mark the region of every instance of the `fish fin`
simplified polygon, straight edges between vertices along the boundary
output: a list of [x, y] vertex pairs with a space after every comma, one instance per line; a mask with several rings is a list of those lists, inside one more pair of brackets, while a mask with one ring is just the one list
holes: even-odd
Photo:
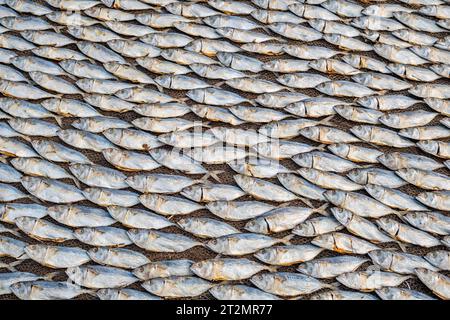
[[315, 150], [317, 150], [324, 151], [326, 149], [327, 145], [325, 144], [320, 144], [319, 146], [315, 147], [314, 151]]
[[97, 297], [96, 292], [96, 290], [92, 290], [86, 289], [82, 291], [82, 293], [90, 295], [94, 297]]
[[334, 115], [331, 115], [319, 121], [318, 124], [328, 126], [335, 127], [335, 124], [330, 121], [334, 118]]
[[376, 94], [377, 95], [381, 95], [379, 96], [384, 95], [388, 92], [388, 91], [389, 90], [379, 90], [381, 91], [377, 91]]
[[61, 116], [54, 116], [54, 119], [61, 128], [63, 125], [63, 120]]
[[43, 276], [43, 279], [49, 281], [53, 280], [55, 277], [61, 274], [61, 271], [54, 271], [56, 272], [52, 272], [47, 274]]
[[278, 240], [282, 243], [286, 245], [290, 245], [291, 243], [290, 244], [291, 239], [295, 236], [294, 234], [290, 234]]
[[266, 266], [267, 270], [267, 271], [272, 272], [277, 272], [279, 267], [280, 266], [274, 266], [270, 265], [272, 266]]
[[33, 140], [29, 137], [24, 135], [20, 135], [20, 138], [24, 139], [26, 141], [31, 143], [32, 141]]
[[220, 259], [222, 255], [220, 254], [222, 253], [218, 253], [213, 259]]
[[5, 163], [3, 164], [8, 164], [7, 159], [6, 157], [2, 156], [0, 156], [0, 162]]
[[164, 88], [155, 82], [155, 83], [152, 84], [155, 85], [158, 91], [162, 93], [164, 93]]
[[247, 102], [253, 106], [255, 106], [255, 107], [259, 105], [253, 100], [247, 100]]
[[318, 213], [324, 216], [329, 216], [329, 214], [326, 210], [330, 204], [326, 203], [321, 206], [317, 208], [315, 208], [314, 207], [313, 212]]
[[341, 284], [340, 283], [336, 281], [337, 282], [335, 282], [328, 284], [327, 283], [327, 287], [331, 289], [335, 289], [339, 288]]
[[52, 27], [56, 33], [61, 33], [65, 28], [65, 26], [52, 26]]
[[402, 222], [407, 223], [409, 222], [404, 218], [404, 215], [408, 213], [408, 211], [396, 211], [395, 214]]
[[20, 229], [17, 228], [11, 229], [8, 228], [5, 232], [11, 233], [13, 235], [17, 237], [21, 238], [22, 236], [19, 231]]
[[46, 203], [46, 201], [40, 199], [35, 196], [31, 195], [27, 195], [28, 198], [35, 202], [39, 204]]
[[81, 185], [79, 181], [74, 177], [73, 176], [69, 179], [71, 179], [77, 187], [79, 189], [81, 189]]
[[407, 252], [407, 246], [406, 244], [399, 241], [395, 241], [402, 251], [403, 252]]
[[282, 43], [288, 43], [288, 40], [287, 40], [283, 38], [277, 38], [275, 37], [272, 39]]
[[25, 260], [17, 260], [10, 263], [4, 263], [0, 262], [0, 268], [4, 268], [10, 271], [11, 272], [15, 272], [18, 270], [14, 267], [22, 263]]
[[220, 81], [216, 83], [215, 82], [214, 87], [221, 88], [221, 86], [225, 84], [226, 81]]
[[301, 201], [309, 207], [312, 208], [314, 207], [312, 203], [307, 199], [303, 197], [298, 197]]
[[297, 91], [293, 88], [285, 86], [284, 88], [288, 91], [291, 92], [295, 92]]
[[219, 174], [221, 174], [225, 172], [222, 170], [216, 170], [214, 171], [209, 172], [209, 175], [215, 180], [220, 183], [222, 182], [219, 176]]
[[71, 74], [67, 73], [65, 73], [65, 76], [69, 77], [71, 80], [76, 81], [78, 80], [78, 78]]
[[276, 206], [276, 208], [282, 208], [289, 207], [290, 205], [290, 203], [288, 202], [284, 202]]

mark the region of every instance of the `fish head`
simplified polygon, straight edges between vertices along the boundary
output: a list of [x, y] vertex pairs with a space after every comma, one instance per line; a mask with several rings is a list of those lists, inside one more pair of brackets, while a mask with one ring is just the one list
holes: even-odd
[[327, 63], [326, 59], [318, 59], [316, 60], [310, 61], [308, 64], [308, 66], [316, 70], [326, 72], [327, 68]]
[[298, 154], [294, 156], [293, 157], [294, 162], [298, 164], [299, 166], [307, 168], [312, 168], [313, 164], [313, 154], [309, 153], [305, 153], [301, 154]]
[[88, 129], [88, 125], [87, 121], [84, 120], [84, 118], [79, 118], [75, 120], [74, 120], [71, 125], [75, 128], [80, 130], [84, 130]]
[[181, 194], [189, 199], [190, 199], [197, 202], [202, 200], [203, 193], [203, 189], [201, 185], [193, 185], [183, 189], [181, 192]]
[[94, 85], [95, 80], [94, 79], [90, 79], [84, 78], [85, 79], [80, 79], [76, 81], [76, 85], [81, 89], [86, 92], [91, 92]]
[[30, 296], [32, 293], [32, 282], [17, 282], [12, 284], [9, 288], [15, 296], [16, 296], [20, 299], [24, 300], [28, 300]]
[[321, 83], [315, 87], [319, 92], [327, 94], [332, 96], [333, 94], [334, 96], [334, 88], [333, 83], [332, 81], [329, 81]]
[[305, 222], [300, 224], [295, 227], [295, 234], [300, 236], [309, 237], [314, 236], [316, 233], [316, 231], [313, 224], [309, 221], [307, 221]]
[[107, 289], [101, 289], [96, 291], [95, 294], [102, 300], [116, 300], [120, 294], [119, 289], [113, 289], [109, 288]]
[[[328, 149], [333, 153], [344, 158], [348, 155], [350, 150], [350, 146], [347, 144], [341, 143], [337, 143], [339, 144], [332, 144], [327, 146]], [[340, 107], [342, 106], [338, 106], [336, 107]]]
[[437, 7], [432, 5], [428, 5], [430, 6], [423, 6], [419, 9], [419, 13], [426, 15], [427, 15], [431, 16], [436, 14], [437, 12]]
[[21, 179], [21, 183], [26, 190], [32, 193], [37, 192], [39, 189], [43, 180], [42, 178], [30, 176], [23, 176]]
[[417, 169], [413, 168], [403, 168], [396, 171], [394, 172], [402, 178], [407, 181], [416, 181], [420, 175], [419, 171]]
[[116, 0], [100, 0], [102, 3], [108, 7], [112, 7], [115, 1]]
[[368, 174], [367, 170], [361, 169], [356, 168], [351, 170], [347, 173], [347, 177], [348, 177], [353, 181], [357, 183], [365, 185], [367, 183], [368, 179]]
[[83, 228], [75, 229], [74, 232], [73, 231], [75, 237], [82, 242], [87, 243], [91, 242], [95, 236], [95, 230], [92, 228], [85, 227], [87, 228]]
[[355, 101], [359, 104], [364, 107], [372, 109], [377, 109], [378, 103], [377, 99], [375, 97], [367, 96], [366, 96], [364, 97], [359, 98]]
[[428, 56], [429, 52], [431, 49], [425, 46], [413, 46], [409, 48], [409, 49], [415, 53], [420, 56]]
[[148, 238], [148, 233], [146, 230], [138, 229], [131, 229], [127, 231], [127, 233], [129, 237], [132, 241], [134, 243], [144, 243]]
[[192, 112], [196, 114], [198, 116], [203, 118], [204, 117], [207, 115], [209, 109], [208, 106], [198, 104], [196, 105], [192, 105], [191, 108]]
[[164, 10], [165, 9], [171, 13], [175, 15], [182, 15], [183, 7], [184, 4], [181, 2], [172, 2], [174, 3], [170, 3], [164, 6]]
[[310, 19], [308, 22], [311, 27], [320, 32], [324, 29], [326, 22], [325, 20], [319, 19]]
[[394, 73], [400, 76], [404, 75], [406, 71], [406, 66], [402, 64], [395, 63], [391, 63], [387, 65], [387, 68]]
[[266, 276], [265, 274], [256, 274], [250, 278], [250, 282], [259, 288], [265, 288], [269, 287], [272, 279], [270, 276]]
[[144, 282], [142, 285], [148, 292], [158, 295], [159, 294], [163, 291], [166, 286], [165, 284], [165, 280], [162, 278], [156, 278]]
[[200, 261], [192, 264], [190, 268], [192, 272], [201, 277], [209, 277], [214, 275], [214, 264], [207, 260], [203, 260], [205, 261]]
[[416, 140], [420, 139], [420, 132], [418, 128], [406, 128], [400, 130], [399, 133], [401, 136], [413, 139], [417, 139]]
[[47, 212], [51, 217], [57, 221], [62, 221], [68, 215], [69, 215], [72, 208], [71, 206], [61, 205], [58, 205], [54, 206], [48, 207]]
[[361, 56], [360, 56], [356, 54], [348, 54], [344, 56], [343, 55], [342, 60], [345, 62], [356, 68], [359, 68], [361, 59]]
[[356, 74], [351, 77], [353, 81], [354, 81], [361, 84], [366, 85], [370, 83], [371, 79], [371, 78], [370, 74], [366, 73], [358, 73], [360, 74]]
[[118, 52], [122, 52], [125, 46], [125, 41], [120, 39], [112, 39], [114, 40], [109, 40], [107, 43], [109, 47], [111, 47], [114, 51]]
[[319, 173], [319, 171], [311, 168], [301, 168], [297, 170], [298, 174], [299, 174], [304, 178], [311, 181], [316, 181], [318, 177]]
[[57, 98], [51, 98], [43, 101], [41, 103], [42, 106], [49, 111], [53, 112], [57, 111], [62, 101], [61, 99]]
[[257, 9], [257, 10], [252, 11], [250, 15], [255, 19], [262, 22], [266, 21], [268, 16], [268, 11], [266, 10]]
[[271, 261], [275, 261], [277, 254], [277, 252], [275, 248], [265, 248], [255, 253], [254, 256], [258, 259], [263, 262], [270, 263]]
[[[200, 52], [202, 48], [202, 40], [200, 39], [198, 39], [191, 42], [186, 46], [183, 48], [189, 51]], [[190, 68], [195, 71], [192, 64], [191, 66], [190, 64]], [[195, 65], [198, 65], [198, 63], [195, 63]]]
[[379, 40], [380, 34], [380, 33], [376, 31], [370, 30], [365, 30], [362, 34], [361, 32], [361, 36], [373, 42], [376, 42], [378, 38]]
[[32, 217], [22, 216], [21, 216], [16, 218], [15, 217], [14, 221], [16, 225], [19, 229], [23, 230], [28, 233], [29, 232], [31, 232], [38, 221], [38, 219]]
[[351, 132], [357, 136], [357, 137], [362, 139], [363, 140], [370, 140], [371, 135], [371, 131], [372, 131], [370, 126], [362, 125], [358, 125], [351, 128], [350, 129]]
[[364, 17], [359, 17], [353, 18], [349, 24], [360, 29], [367, 29], [368, 25], [368, 21], [367, 17], [363, 16]]
[[263, 218], [259, 219], [254, 219], [249, 221], [245, 224], [244, 229], [250, 232], [266, 234], [269, 233], [268, 226], [268, 225], [265, 219]]
[[346, 196], [346, 193], [342, 191], [336, 190], [329, 190], [323, 193], [323, 194], [327, 200], [328, 200], [333, 204], [337, 206], [339, 206], [343, 204], [345, 200]]
[[402, 29], [398, 30], [395, 30], [392, 32], [394, 36], [395, 36], [401, 39], [406, 40], [408, 37], [410, 31], [407, 29]]
[[429, 262], [434, 265], [440, 265], [442, 264], [446, 261], [448, 256], [447, 257], [446, 251], [442, 250], [437, 250], [439, 251], [433, 251], [426, 254], [424, 258]]
[[224, 246], [224, 245], [223, 241], [219, 241], [221, 240], [217, 238], [216, 239], [212, 239], [206, 242], [206, 247], [217, 253], [223, 252]]
[[209, 16], [202, 19], [203, 22], [208, 25], [214, 27], [220, 27], [221, 23], [222, 17], [221, 15], [212, 15], [214, 16]]
[[379, 16], [380, 12], [380, 7], [377, 5], [370, 5], [362, 10], [361, 13], [365, 15], [374, 16]]
[[326, 1], [321, 3], [320, 5], [326, 9], [332, 12], [336, 12], [341, 4], [342, 3], [334, 0], [328, 0]]
[[85, 28], [84, 27], [76, 26], [68, 26], [67, 29], [68, 33], [76, 38], [81, 38], [83, 34]]
[[104, 247], [94, 247], [96, 248], [91, 248], [88, 252], [88, 254], [93, 261], [102, 262], [107, 260], [109, 253], [109, 249]]
[[381, 218], [380, 218], [375, 221], [376, 223], [379, 227], [390, 235], [396, 235], [397, 232], [399, 228], [399, 223], [396, 221], [392, 219], [384, 217], [383, 217]]
[[301, 17], [304, 13], [306, 8], [305, 5], [304, 5], [300, 3], [296, 3], [288, 5], [288, 10]]
[[440, 274], [434, 271], [424, 268], [416, 268], [415, 267], [414, 272], [417, 276], [423, 283], [427, 283], [427, 287], [433, 288], [437, 286], [444, 286], [444, 283], [441, 282], [443, 281], [440, 275]]
[[45, 257], [49, 247], [45, 246], [47, 245], [34, 244], [30, 244], [32, 245], [27, 245], [24, 250], [28, 256], [32, 259], [36, 261], [43, 261], [43, 260]]
[[160, 85], [165, 88], [169, 88], [171, 85], [172, 80], [172, 76], [168, 75], [164, 75], [155, 78], [154, 81]]
[[20, 35], [24, 38], [29, 41], [33, 41], [34, 35], [35, 35], [35, 31], [33, 30], [27, 30], [20, 32]]
[[389, 270], [392, 264], [393, 260], [393, 256], [392, 252], [385, 250], [373, 250], [368, 253], [369, 256], [372, 260], [372, 262], [384, 269]]
[[71, 267], [67, 268], [65, 272], [67, 275], [73, 282], [78, 283], [82, 283], [86, 272], [82, 267], [76, 266], [78, 267]]
[[84, 100], [88, 103], [94, 106], [96, 106], [100, 105], [101, 101], [101, 100], [103, 96], [99, 94], [85, 94], [83, 97]]
[[342, 225], [347, 226], [350, 221], [352, 220], [353, 215], [354, 214], [349, 211], [342, 208], [334, 207], [330, 209], [333, 215]]
[[27, 164], [31, 163], [29, 158], [14, 158], [10, 160], [11, 165], [16, 169], [20, 171], [24, 171], [26, 168]]
[[433, 207], [435, 207], [437, 204], [437, 200], [435, 194], [431, 192], [423, 192], [419, 194], [416, 197], [418, 200], [425, 204], [427, 204]]
[[377, 199], [382, 198], [384, 193], [385, 193], [385, 189], [383, 186], [372, 184], [367, 184], [364, 188], [371, 196]]
[[205, 99], [206, 93], [205, 89], [193, 89], [195, 90], [190, 90], [186, 93], [187, 97], [191, 98], [193, 100], [199, 103], [204, 103]]
[[216, 56], [218, 59], [223, 65], [230, 66], [235, 55], [233, 53], [227, 52], [218, 52], [216, 55]]
[[113, 73], [117, 71], [122, 65], [114, 61], [110, 61], [103, 64], [104, 68], [109, 72]]

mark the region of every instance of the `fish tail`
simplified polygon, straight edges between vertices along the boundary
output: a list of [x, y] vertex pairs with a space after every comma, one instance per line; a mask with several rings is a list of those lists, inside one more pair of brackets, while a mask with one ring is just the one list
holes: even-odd
[[401, 242], [402, 241], [395, 241], [402, 251], [403, 252], [407, 252], [407, 246], [406, 244]]
[[378, 91], [374, 94], [379, 95], [382, 96], [380, 95], [385, 95], [388, 91], [389, 90], [380, 90]]
[[0, 261], [0, 268], [4, 268], [10, 271], [11, 272], [15, 272], [18, 270], [14, 267], [22, 263], [25, 260], [18, 260], [10, 263], [1, 263]]
[[334, 115], [331, 115], [319, 121], [318, 124], [334, 127], [336, 125], [332, 122], [331, 121], [334, 117]]
[[154, 84], [157, 88], [159, 92], [163, 93], [164, 92], [163, 87], [155, 82]]
[[61, 274], [61, 271], [54, 271], [56, 272], [52, 272], [47, 274], [42, 277], [45, 280], [50, 281], [52, 280], [57, 276]]
[[77, 187], [79, 189], [81, 189], [81, 185], [79, 181], [73, 176], [70, 177], [70, 178], [74, 183]]
[[266, 266], [266, 270], [270, 272], [277, 272], [279, 267], [280, 266]]
[[279, 238], [280, 243], [282, 243], [286, 245], [290, 245], [291, 243], [290, 244], [291, 239], [295, 236], [294, 234], [290, 234], [286, 236], [280, 239]]
[[214, 171], [208, 172], [209, 176], [210, 176], [215, 180], [220, 183], [221, 183], [221, 180], [219, 176], [221, 174], [225, 172], [222, 170], [216, 170]]
[[320, 144], [319, 146], [315, 147], [314, 151], [315, 150], [317, 150], [324, 151], [326, 149], [327, 145], [325, 144]]
[[52, 26], [52, 28], [53, 28], [55, 32], [60, 33], [65, 29], [65, 26]]
[[19, 232], [20, 229], [16, 228], [12, 229], [7, 229], [6, 232], [10, 233], [15, 236], [20, 238], [21, 236], [21, 234]]
[[336, 281], [337, 282], [335, 282], [328, 284], [325, 285], [326, 288], [335, 289], [339, 288], [341, 284], [340, 283]]
[[313, 212], [318, 213], [325, 216], [329, 216], [329, 214], [326, 210], [330, 204], [326, 203], [321, 206], [317, 208], [315, 208], [314, 207]]
[[41, 204], [46, 202], [41, 200], [35, 196], [31, 195], [29, 195], [25, 196], [35, 202]]
[[61, 128], [63, 125], [63, 120], [61, 116], [54, 116], [54, 119]]
[[309, 207], [312, 208], [314, 208], [313, 204], [307, 199], [303, 197], [298, 197], [298, 199], [299, 199], [305, 204]]
[[247, 102], [253, 106], [258, 106], [258, 104], [253, 100], [247, 100]]
[[32, 141], [33, 140], [29, 137], [24, 135], [20, 135], [20, 137], [26, 141], [31, 143]]
[[297, 91], [293, 88], [285, 86], [284, 88], [288, 91], [291, 92], [295, 92]]

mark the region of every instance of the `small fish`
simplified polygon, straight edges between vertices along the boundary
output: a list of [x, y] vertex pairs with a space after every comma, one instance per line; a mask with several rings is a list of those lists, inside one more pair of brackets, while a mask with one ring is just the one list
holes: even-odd
[[262, 215], [276, 208], [273, 206], [262, 202], [254, 201], [213, 201], [215, 202], [210, 202], [205, 205], [208, 210], [215, 215], [225, 220], [230, 221], [239, 221], [251, 219]]
[[379, 162], [388, 168], [392, 170], [397, 170], [405, 168], [414, 168], [428, 170], [435, 170], [443, 167], [442, 164], [430, 158], [420, 155], [408, 153], [396, 152], [391, 152], [389, 153], [385, 153], [378, 158]]
[[355, 291], [335, 290], [329, 290], [331, 291], [322, 292], [314, 294], [310, 297], [310, 300], [378, 300], [376, 297], [370, 294]]
[[159, 195], [157, 194], [144, 194], [140, 196], [140, 200], [143, 205], [153, 211], [159, 214], [167, 216], [180, 215], [186, 215], [198, 210], [205, 208], [203, 206], [196, 203], [179, 197]]
[[387, 111], [399, 109], [406, 109], [421, 101], [410, 97], [402, 95], [381, 95], [379, 96], [375, 96], [361, 97], [356, 100], [357, 103], [364, 107], [377, 110], [383, 111]]
[[375, 149], [358, 146], [350, 144], [341, 143], [337, 144], [332, 144], [327, 146], [329, 150], [336, 155], [351, 161], [353, 162], [374, 163], [378, 163], [379, 161], [378, 157], [382, 156], [383, 153]]
[[[48, 140], [33, 140], [32, 143], [33, 148], [43, 157], [48, 160], [56, 162], [71, 163], [82, 163], [86, 164], [93, 163], [86, 156], [79, 152], [73, 149], [67, 147], [61, 144]], [[35, 155], [30, 157], [36, 157]]]
[[405, 281], [411, 278], [411, 276], [405, 276], [394, 273], [389, 272], [377, 271], [363, 271], [346, 273], [339, 276], [335, 279], [347, 287], [356, 290], [368, 292], [383, 288], [384, 287], [395, 287], [399, 285]]
[[368, 125], [359, 125], [351, 128], [350, 127], [350, 131], [356, 136], [362, 140], [376, 145], [393, 147], [400, 148], [410, 147], [414, 145], [414, 143], [400, 136], [395, 131], [376, 126]]
[[379, 230], [377, 226], [372, 222], [349, 211], [344, 209], [335, 207], [331, 209], [334, 217], [350, 232], [355, 235], [374, 243], [382, 243], [391, 242], [394, 240]]
[[448, 251], [444, 250], [437, 250], [439, 251], [434, 251], [427, 253], [424, 257], [425, 259], [433, 265], [442, 270], [444, 270], [448, 271], [449, 267], [450, 256]]
[[103, 188], [97, 188], [85, 188], [82, 192], [86, 199], [100, 206], [109, 206], [116, 205], [126, 207], [131, 207], [138, 204], [139, 202], [138, 194], [129, 191]]
[[253, 150], [258, 154], [271, 159], [278, 160], [290, 158], [295, 155], [302, 153], [306, 153], [315, 150], [322, 150], [322, 146], [317, 147], [312, 145], [307, 144], [293, 141], [280, 140], [276, 142], [268, 141], [270, 142], [262, 142], [255, 145], [251, 146], [251, 150]]
[[199, 246], [204, 246], [204, 244], [195, 240], [180, 234], [168, 233], [155, 230], [131, 229], [127, 231], [129, 238], [139, 247], [152, 252], [182, 252], [194, 247]]
[[89, 245], [94, 246], [122, 247], [131, 244], [132, 242], [129, 238], [126, 230], [119, 228], [107, 226], [103, 226], [101, 227], [87, 227], [81, 228], [74, 230], [74, 236], [80, 241]]
[[423, 231], [416, 229], [405, 224], [400, 223], [397, 221], [389, 218], [383, 217], [376, 221], [377, 225], [384, 231], [386, 232], [392, 237], [402, 242], [409, 244], [414, 244], [423, 247], [428, 248], [440, 245], [440, 241], [436, 238]]
[[310, 42], [322, 39], [323, 36], [322, 33], [312, 28], [306, 27], [300, 24], [286, 23], [280, 22], [270, 24], [268, 28], [272, 31], [286, 38], [299, 41]]
[[384, 186], [390, 188], [398, 188], [407, 184], [407, 182], [402, 179], [397, 175], [393, 171], [384, 169], [376, 168], [358, 168], [352, 170], [348, 172], [347, 176], [352, 180], [358, 183], [363, 185], [368, 184], [379, 185]]
[[118, 288], [127, 286], [139, 280], [131, 274], [133, 273], [118, 268], [95, 265], [89, 265], [85, 266], [82, 266], [67, 268], [65, 272], [72, 281], [81, 286], [94, 289], [111, 288]]
[[340, 173], [346, 172], [353, 169], [360, 168], [360, 166], [352, 162], [326, 152], [318, 151], [311, 151], [313, 152], [299, 154], [292, 157], [292, 160], [300, 166], [302, 167], [315, 169], [325, 171]]
[[335, 81], [328, 81], [319, 84], [314, 88], [323, 93], [331, 96], [344, 97], [353, 97], [360, 98], [366, 96], [373, 95], [378, 93], [363, 85], [353, 82], [341, 80]]
[[66, 143], [77, 148], [91, 150], [98, 152], [108, 148], [114, 148], [114, 145], [102, 136], [88, 132], [79, 130], [71, 129], [67, 129], [65, 130], [60, 130], [56, 133], [60, 139]]
[[211, 288], [209, 292], [218, 300], [240, 300], [238, 301], [247, 300], [281, 300], [277, 296], [270, 294], [256, 288], [244, 285], [218, 285]]
[[380, 90], [384, 90], [399, 91], [408, 89], [413, 86], [407, 82], [398, 79], [392, 76], [380, 73], [370, 72], [366, 73], [362, 73], [358, 74], [352, 76], [352, 80], [358, 83], [366, 86], [373, 89]]
[[160, 164], [154, 161], [152, 157], [139, 153], [130, 151], [115, 149], [113, 148], [103, 149], [102, 153], [105, 159], [111, 164], [117, 168], [124, 171], [151, 171], [161, 166]]
[[269, 293], [284, 296], [295, 296], [309, 294], [324, 288], [335, 288], [335, 285], [326, 284], [312, 277], [299, 273], [277, 272], [275, 273], [266, 273], [253, 276], [250, 280], [256, 287]]
[[387, 188], [383, 186], [379, 185], [373, 185], [369, 184], [365, 186], [365, 190], [373, 197], [382, 203], [391, 207], [397, 209], [404, 211], [428, 211], [428, 209], [415, 200], [414, 197], [395, 189]]
[[302, 223], [296, 226], [292, 231], [292, 233], [302, 237], [316, 237], [320, 235], [327, 234], [331, 232], [335, 232], [344, 229], [344, 226], [338, 221], [332, 217], [321, 217], [313, 218], [309, 219]]
[[274, 238], [264, 235], [252, 233], [238, 233], [220, 237], [210, 240], [206, 243], [206, 247], [219, 254], [234, 256], [239, 256], [249, 254], [268, 247], [281, 243], [288, 244], [293, 235], [289, 235], [284, 238]]
[[327, 42], [331, 44], [336, 45], [339, 49], [347, 51], [370, 51], [374, 50], [373, 46], [362, 41], [354, 38], [345, 36], [340, 34], [329, 33], [323, 35], [323, 39]]
[[119, 248], [113, 248], [97, 247], [89, 250], [88, 253], [90, 258], [95, 262], [104, 265], [127, 269], [133, 269], [143, 265], [149, 263], [150, 261], [146, 256], [138, 252], [129, 249]]
[[422, 230], [435, 234], [444, 235], [448, 235], [450, 232], [450, 221], [448, 217], [438, 212], [411, 212], [404, 215], [404, 219], [409, 223], [415, 227]]
[[181, 194], [187, 198], [197, 202], [225, 201], [231, 201], [239, 198], [245, 195], [245, 191], [241, 190], [240, 188], [233, 185], [223, 184], [214, 184], [206, 183], [204, 184], [195, 184], [187, 187], [182, 190]]
[[156, 278], [145, 281], [142, 285], [145, 289], [151, 293], [161, 297], [180, 298], [195, 297], [200, 295], [216, 285], [212, 283], [197, 277], [189, 276], [172, 276], [165, 278]]
[[433, 33], [441, 32], [445, 32], [445, 30], [437, 25], [435, 21], [424, 17], [414, 13], [402, 12], [395, 12], [393, 14], [396, 19], [405, 25], [417, 31], [421, 31]]
[[377, 218], [392, 214], [397, 214], [397, 211], [379, 202], [368, 196], [359, 193], [351, 192], [347, 192], [336, 190], [329, 190], [324, 193], [324, 195], [328, 201], [335, 205], [339, 207], [350, 211], [362, 217]]
[[415, 81], [428, 82], [433, 82], [441, 77], [434, 72], [425, 68], [405, 65], [401, 64], [389, 64], [388, 67], [392, 72], [404, 78]]
[[436, 191], [434, 192], [423, 192], [417, 195], [416, 198], [418, 200], [424, 204], [430, 207], [440, 210], [446, 210], [447, 207], [448, 209], [448, 204], [450, 204], [450, 192], [446, 191]]
[[47, 99], [41, 102], [41, 104], [44, 108], [61, 116], [66, 117], [78, 117], [82, 118], [87, 117], [95, 117], [101, 115], [97, 110], [90, 105], [74, 99], [58, 98], [54, 98], [50, 99]]
[[177, 223], [182, 229], [200, 238], [215, 238], [227, 235], [239, 233], [240, 231], [228, 224], [217, 220], [213, 219], [198, 217], [198, 218], [195, 217], [191, 218], [184, 218], [180, 219]]
[[160, 74], [186, 74], [190, 72], [190, 69], [186, 66], [176, 64], [168, 61], [155, 58], [147, 57], [137, 58], [136, 62], [142, 67], [153, 73]]
[[23, 260], [28, 259], [28, 255], [25, 251], [25, 247], [27, 246], [27, 243], [16, 239], [7, 237], [0, 235], [0, 256], [3, 257], [10, 257], [19, 260]]
[[141, 280], [147, 280], [155, 278], [162, 278], [174, 276], [187, 276], [194, 275], [190, 268], [194, 262], [190, 260], [184, 259], [180, 259], [178, 260], [164, 260], [151, 262], [145, 265], [139, 267], [133, 270], [133, 274]]
[[438, 141], [428, 140], [424, 140], [426, 141], [421, 141], [417, 142], [417, 146], [424, 151], [430, 154], [443, 158], [450, 159], [450, 144], [437, 140]]
[[136, 228], [138, 227], [144, 229], [161, 229], [169, 226], [173, 226], [174, 224], [165, 218], [151, 212], [145, 210], [139, 209], [130, 208], [122, 207], [116, 205], [112, 205], [107, 207], [108, 212], [113, 218], [129, 228]]
[[[105, 130], [103, 134], [108, 140], [117, 145], [128, 150], [139, 150], [143, 151], [159, 147], [163, 145], [157, 138], [157, 137], [149, 133], [140, 130], [132, 129], [127, 129], [114, 128]], [[104, 151], [110, 149], [116, 149], [114, 148], [107, 148], [101, 151]]]
[[26, 234], [32, 238], [37, 240], [44, 241], [63, 242], [69, 240], [76, 239], [72, 230], [52, 223], [42, 219], [37, 219], [33, 217], [21, 216], [23, 217], [18, 217], [14, 220], [18, 228]]
[[275, 201], [279, 202], [290, 201], [298, 199], [298, 196], [280, 186], [264, 180], [250, 177], [242, 175], [235, 175], [234, 178], [236, 182], [243, 190], [251, 195], [257, 199], [261, 199], [271, 201]]
[[427, 286], [432, 292], [442, 299], [448, 300], [450, 297], [449, 289], [450, 287], [450, 279], [446, 276], [437, 272], [421, 268], [417, 268], [415, 272], [421, 282]]
[[44, 266], [55, 269], [74, 267], [79, 266], [90, 261], [91, 259], [88, 255], [86, 250], [76, 247], [52, 246], [41, 244], [33, 244], [25, 246], [25, 251], [28, 257], [33, 260]]
[[374, 290], [380, 298], [384, 300], [435, 300], [435, 299], [421, 292], [413, 290], [402, 288], [389, 287], [385, 287], [380, 289]]
[[86, 41], [81, 41], [77, 43], [78, 49], [84, 54], [89, 57], [102, 63], [112, 62], [116, 62], [126, 64], [126, 62], [123, 57], [111, 50], [100, 44], [92, 42]]
[[41, 205], [35, 204], [8, 203], [6, 204], [0, 204], [0, 221], [7, 223], [14, 224], [16, 218], [20, 217], [25, 216], [33, 217], [39, 219], [45, 217], [47, 214], [47, 208]]
[[339, 257], [334, 257], [317, 259], [302, 263], [298, 266], [297, 271], [307, 275], [313, 277], [320, 279], [334, 278], [344, 273], [356, 271], [360, 266], [368, 261], [368, 259], [350, 256], [337, 256]]
[[382, 57], [392, 62], [397, 63], [401, 63], [415, 66], [420, 65], [428, 63], [428, 61], [420, 57], [408, 49], [406, 48], [400, 48], [393, 46], [385, 44], [375, 44], [373, 47], [375, 52]]
[[0, 198], [0, 202], [5, 202], [17, 200], [19, 199], [30, 198], [30, 196], [24, 193], [15, 187], [11, 185], [2, 183], [0, 183], [0, 187], [1, 193]]
[[263, 262], [273, 265], [288, 266], [311, 260], [315, 258], [318, 254], [325, 249], [309, 244], [304, 244], [302, 245], [295, 245], [275, 246], [263, 249], [254, 254], [257, 259]]
[[446, 175], [427, 170], [418, 169], [412, 168], [406, 168], [395, 171], [399, 176], [406, 181], [423, 189], [440, 191], [443, 190], [450, 190], [449, 178]]
[[85, 198], [80, 190], [73, 186], [56, 180], [45, 178], [28, 176], [24, 176], [21, 180], [22, 186], [30, 193], [40, 199], [44, 201], [48, 201], [54, 203], [72, 203], [80, 201], [85, 200]]

